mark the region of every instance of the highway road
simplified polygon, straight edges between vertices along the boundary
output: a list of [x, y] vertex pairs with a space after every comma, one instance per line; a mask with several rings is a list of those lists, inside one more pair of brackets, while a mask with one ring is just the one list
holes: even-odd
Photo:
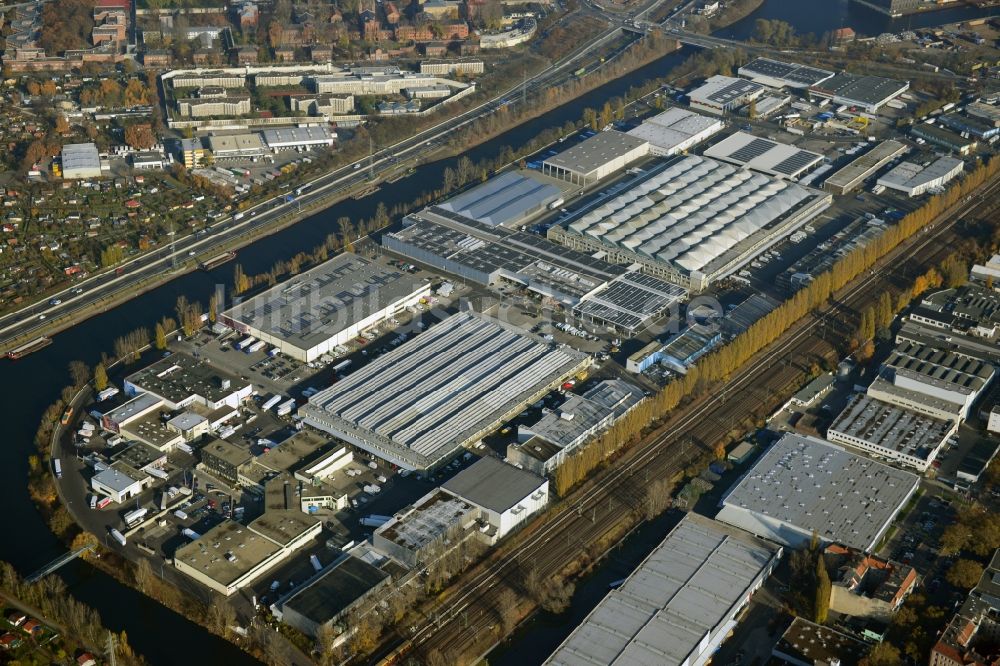
[[324, 175], [308, 183], [308, 190], [291, 202], [286, 202], [283, 194], [244, 210], [242, 220], [231, 217], [207, 225], [204, 233], [179, 238], [172, 243], [122, 263], [114, 269], [95, 274], [52, 296], [50, 300], [35, 303], [0, 317], [0, 348], [7, 349], [42, 335], [68, 328], [78, 321], [101, 311], [100, 303], [124, 296], [134, 296], [154, 279], [191, 269], [194, 257], [206, 261], [237, 243], [241, 245], [282, 216], [296, 213], [299, 208], [336, 196], [342, 197], [368, 180], [373, 170], [376, 182], [399, 162], [421, 157], [449, 137], [454, 131], [496, 111], [503, 105], [517, 103], [522, 89], [529, 91], [556, 85], [572, 77], [571, 72], [593, 52], [621, 34], [621, 28], [615, 25], [587, 43], [580, 46], [549, 67], [473, 108], [395, 144], [379, 150], [372, 156]]
[[513, 537], [513, 542], [490, 560], [455, 583], [426, 614], [426, 619], [410, 628], [410, 636], [397, 638], [396, 646], [409, 639], [418, 653], [438, 652], [452, 663], [467, 650], [482, 651], [499, 638], [501, 598], [509, 588], [519, 592], [527, 570], [534, 569], [540, 581], [556, 575], [572, 562], [587, 552], [643, 508], [645, 488], [652, 479], [670, 478], [690, 464], [748, 416], [766, 416], [779, 406], [798, 386], [809, 363], [821, 357], [837, 358], [832, 340], [843, 339], [855, 328], [859, 309], [873, 302], [888, 285], [898, 286], [951, 252], [960, 236], [952, 227], [958, 222], [982, 214], [1000, 189], [1000, 179], [995, 179], [881, 260], [873, 270], [856, 279], [823, 309], [795, 324], [781, 339], [763, 351], [719, 389], [678, 411], [667, 424], [570, 496], [561, 511], [540, 526]]

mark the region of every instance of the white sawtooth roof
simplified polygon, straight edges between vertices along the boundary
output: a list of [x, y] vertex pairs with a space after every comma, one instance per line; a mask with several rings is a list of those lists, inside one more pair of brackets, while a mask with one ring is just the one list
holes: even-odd
[[700, 270], [743, 240], [765, 228], [798, 204], [810, 198], [810, 192], [804, 187], [699, 156], [687, 156], [655, 176], [601, 205], [570, 225], [572, 230], [628, 249], [656, 260], [671, 262], [689, 271]]

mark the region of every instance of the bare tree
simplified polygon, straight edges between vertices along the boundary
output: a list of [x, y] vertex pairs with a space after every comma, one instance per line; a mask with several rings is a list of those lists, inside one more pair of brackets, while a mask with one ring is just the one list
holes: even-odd
[[142, 557], [135, 565], [134, 577], [137, 587], [144, 593], [148, 593], [149, 587], [154, 577], [154, 573], [148, 559]]

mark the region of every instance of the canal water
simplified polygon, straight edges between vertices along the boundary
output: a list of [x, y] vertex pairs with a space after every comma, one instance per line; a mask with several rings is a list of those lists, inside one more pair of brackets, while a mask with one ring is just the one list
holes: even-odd
[[[92, 366], [100, 360], [102, 352], [110, 352], [115, 338], [143, 325], [151, 330], [158, 319], [172, 311], [179, 295], [206, 303], [216, 284], [232, 285], [233, 262], [211, 271], [189, 273], [54, 337], [53, 344], [18, 361], [0, 360], [0, 403], [3, 407], [6, 442], [0, 450], [0, 477], [6, 490], [5, 510], [15, 528], [0, 543], [0, 559], [11, 562], [25, 576], [66, 551], [63, 545], [50, 533], [26, 492], [27, 457], [34, 452], [33, 437], [40, 415], [69, 381], [68, 363], [78, 359]], [[197, 654], [201, 663], [241, 664], [253, 661], [233, 646], [78, 560], [60, 571], [76, 597], [98, 610], [107, 625], [116, 630], [127, 629], [130, 643], [154, 665], [176, 663]], [[237, 260], [249, 274], [265, 271], [278, 261], [288, 259], [303, 249], [311, 249], [337, 230], [336, 220], [343, 215], [355, 220], [373, 216], [379, 201], [389, 206], [409, 202], [441, 181], [441, 172], [457, 160], [447, 158], [418, 168], [412, 175], [382, 187], [376, 194], [359, 201], [347, 200], [239, 251]], [[600, 107], [607, 98], [624, 94], [630, 86], [664, 74], [688, 56], [683, 51], [665, 57], [523, 125], [465, 153], [472, 161], [494, 157], [505, 146], [519, 147], [545, 129], [561, 127], [568, 120], [577, 120], [586, 106]]]
[[843, 27], [850, 27], [860, 35], [875, 36], [884, 32], [896, 32], [933, 26], [993, 15], [1000, 13], [999, 8], [985, 9], [963, 6], [897, 18], [893, 18], [850, 0], [765, 0], [761, 7], [749, 16], [734, 24], [717, 32], [717, 36], [745, 40], [752, 36], [756, 19], [782, 20], [790, 23], [798, 34], [812, 33], [819, 36], [828, 31]]
[[[22, 574], [29, 574], [66, 550], [48, 530], [26, 492], [27, 457], [35, 451], [32, 441], [41, 413], [68, 381], [68, 362], [78, 359], [92, 366], [112, 347], [114, 339], [140, 326], [151, 328], [163, 314], [172, 312], [178, 295], [206, 302], [216, 283], [231, 285], [233, 272], [232, 262], [213, 271], [189, 273], [56, 336], [52, 345], [19, 361], [0, 361], [0, 403], [3, 407], [6, 442], [0, 450], [0, 476], [6, 489], [5, 509], [13, 528], [0, 543], [0, 559], [11, 562]], [[116, 630], [126, 629], [132, 645], [154, 665], [179, 663], [195, 655], [200, 663], [249, 664], [252, 660], [228, 643], [206, 632], [202, 627], [162, 607], [79, 560], [61, 570], [75, 596], [99, 611], [106, 624]], [[319, 244], [328, 234], [336, 231], [336, 220], [343, 215], [355, 220], [372, 216], [379, 201], [389, 206], [410, 201], [440, 181], [442, 170], [456, 161], [450, 158], [423, 166], [410, 175], [359, 201], [348, 200], [241, 250], [237, 260], [249, 274], [265, 271], [275, 263]], [[661, 540], [669, 522], [663, 519], [645, 527], [609, 560], [609, 564], [581, 586], [571, 617], [540, 618], [513, 639], [510, 647], [499, 655], [500, 663], [512, 663], [521, 648], [540, 659], [573, 628], [568, 618], [578, 621], [599, 601], [607, 587], [606, 577], [620, 578]], [[893, 22], [875, 13], [862, 11], [842, 0], [768, 0], [757, 12], [720, 34], [749, 36], [756, 18], [789, 20], [800, 33], [825, 31], [846, 24], [867, 35], [906, 27], [907, 18]], [[585, 106], [599, 108], [607, 98], [623, 94], [630, 87], [664, 74], [688, 55], [684, 52], [674, 53], [467, 152], [472, 161], [495, 156], [503, 146], [520, 146], [548, 127], [556, 128], [579, 117]], [[912, 18], [912, 27], [967, 18], [970, 10], [956, 9]], [[521, 650], [519, 663], [527, 663]]]

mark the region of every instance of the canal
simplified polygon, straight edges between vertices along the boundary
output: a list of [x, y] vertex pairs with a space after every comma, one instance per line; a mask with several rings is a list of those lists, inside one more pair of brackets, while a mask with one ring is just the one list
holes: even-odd
[[[0, 361], [0, 392], [8, 441], [0, 452], [0, 471], [7, 491], [6, 509], [15, 527], [0, 544], [0, 557], [27, 575], [65, 551], [46, 526], [26, 493], [27, 459], [34, 451], [33, 438], [41, 413], [68, 381], [67, 365], [77, 359], [93, 366], [112, 348], [114, 339], [140, 326], [151, 328], [163, 314], [172, 312], [178, 295], [205, 302], [217, 283], [232, 285], [233, 267], [231, 262], [211, 272], [189, 273], [56, 336], [51, 346], [16, 362]], [[225, 641], [78, 560], [61, 571], [74, 595], [99, 611], [106, 624], [114, 630], [127, 630], [131, 645], [152, 664], [171, 664], [197, 655], [200, 662], [239, 664], [254, 661]], [[359, 201], [347, 200], [239, 251], [238, 261], [249, 274], [265, 271], [275, 263], [319, 244], [327, 235], [336, 231], [336, 220], [344, 215], [354, 220], [372, 216], [379, 201], [389, 206], [410, 201], [440, 181], [442, 170], [456, 161], [450, 158], [425, 165], [408, 176]], [[622, 577], [660, 541], [673, 520], [664, 518], [645, 526], [579, 587], [571, 613], [558, 618], [540, 616], [498, 653], [498, 663], [532, 663], [543, 658], [602, 597], [610, 580]], [[724, 36], [748, 37], [757, 18], [781, 19], [792, 23], [800, 33], [820, 33], [846, 24], [867, 35], [977, 16], [986, 12], [960, 8], [895, 21], [842, 0], [767, 0], [757, 12], [720, 33]], [[607, 98], [623, 94], [630, 87], [664, 74], [688, 55], [684, 51], [666, 57], [466, 152], [473, 161], [496, 155], [503, 146], [520, 146], [544, 129], [561, 127], [568, 120], [577, 120], [585, 106], [599, 108]]]
[[[0, 559], [11, 562], [25, 576], [64, 552], [66, 548], [53, 536], [31, 502], [26, 489], [28, 455], [34, 454], [33, 437], [41, 414], [69, 381], [67, 366], [75, 359], [93, 366], [112, 349], [115, 338], [143, 325], [151, 330], [158, 319], [172, 312], [179, 295], [206, 303], [216, 284], [232, 286], [233, 262], [206, 273], [199, 271], [183, 275], [114, 309], [91, 318], [54, 337], [53, 344], [18, 361], [0, 360], [0, 398], [4, 407], [7, 442], [0, 452], [0, 475], [7, 489], [6, 511], [15, 518], [16, 532], [0, 542]], [[127, 630], [130, 644], [153, 665], [177, 663], [185, 655], [198, 654], [199, 661], [230, 664], [250, 663], [254, 661], [228, 643], [79, 560], [59, 571], [76, 597], [95, 608], [111, 629]], [[442, 170], [457, 160], [445, 159], [419, 167], [412, 175], [382, 187], [377, 193], [359, 201], [347, 200], [240, 250], [237, 260], [249, 274], [267, 271], [276, 261], [289, 259], [303, 249], [311, 249], [337, 230], [337, 219], [345, 215], [353, 220], [372, 217], [379, 201], [388, 206], [410, 202], [441, 181]], [[682, 51], [665, 57], [508, 132], [465, 153], [473, 161], [495, 156], [505, 146], [520, 146], [545, 129], [561, 127], [568, 120], [577, 120], [586, 106], [600, 107], [607, 98], [624, 94], [629, 87], [662, 75], [688, 55]], [[165, 637], [175, 637], [177, 648], [165, 650]]]

